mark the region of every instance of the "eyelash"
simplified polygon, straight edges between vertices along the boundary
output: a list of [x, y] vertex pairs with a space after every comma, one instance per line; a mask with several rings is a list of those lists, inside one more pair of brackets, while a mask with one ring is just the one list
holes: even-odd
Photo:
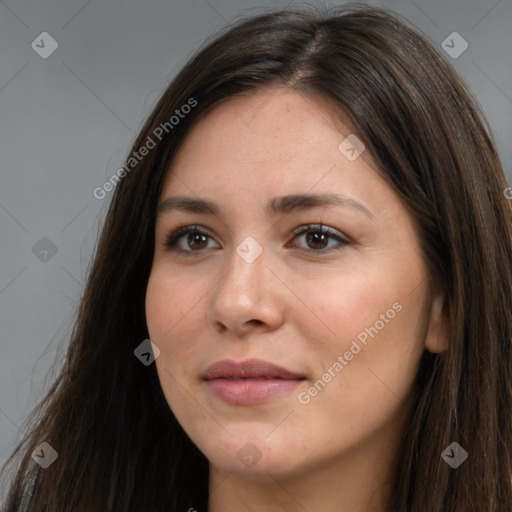
[[[329, 227], [324, 226], [321, 224], [309, 224], [301, 226], [293, 231], [294, 239], [306, 233], [311, 232], [320, 233], [339, 242], [340, 246], [336, 247], [330, 247], [322, 249], [311, 249], [299, 248], [300, 250], [317, 254], [323, 254], [334, 251], [340, 250], [350, 243], [348, 239], [341, 237]], [[174, 231], [165, 237], [164, 244], [166, 251], [171, 251], [194, 254], [192, 253], [201, 254], [205, 250], [184, 250], [177, 247], [177, 243], [184, 235], [192, 233], [197, 233], [208, 237], [213, 238], [208, 231], [196, 225], [186, 225], [180, 226]]]

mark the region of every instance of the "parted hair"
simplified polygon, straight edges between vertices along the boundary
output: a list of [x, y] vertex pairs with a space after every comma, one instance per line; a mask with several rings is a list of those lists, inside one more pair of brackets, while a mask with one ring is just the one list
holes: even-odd
[[[421, 32], [397, 14], [381, 8], [351, 3], [337, 7], [273, 10], [242, 19], [212, 35], [176, 75], [145, 122], [130, 151], [135, 151], [191, 97], [198, 103], [158, 140], [155, 146], [116, 185], [88, 273], [64, 362], [49, 390], [27, 420], [26, 436], [20, 441], [1, 472], [6, 492], [3, 512], [164, 511], [208, 510], [208, 461], [183, 431], [165, 400], [154, 365], [144, 366], [134, 355], [134, 350], [148, 335], [145, 314], [145, 294], [153, 257], [156, 208], [164, 177], [182, 141], [199, 119], [220, 103], [263, 87], [279, 86], [330, 102], [335, 116], [350, 123], [386, 182], [396, 191], [416, 221], [431, 284], [444, 292], [449, 348], [438, 355], [425, 351], [414, 384], [414, 399], [402, 440], [387, 512], [512, 512], [512, 202], [503, 195], [507, 185], [489, 123], [472, 93], [441, 52]], [[45, 440], [60, 454], [48, 469], [41, 469], [30, 455]], [[440, 456], [453, 441], [458, 443], [468, 452], [468, 460], [454, 470]]]

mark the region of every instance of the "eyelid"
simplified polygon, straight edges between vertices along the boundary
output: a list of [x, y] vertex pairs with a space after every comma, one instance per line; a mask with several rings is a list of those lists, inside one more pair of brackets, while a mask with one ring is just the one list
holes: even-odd
[[214, 240], [214, 237], [209, 229], [203, 226], [194, 224], [183, 223], [177, 226], [169, 233], [164, 235], [162, 242], [165, 251], [169, 251], [172, 249], [183, 252], [192, 253], [199, 253], [203, 251], [185, 251], [177, 248], [176, 243], [182, 236], [186, 234], [191, 232], [198, 233], [202, 234]]
[[292, 233], [293, 237], [291, 242], [301, 235], [308, 232], [319, 232], [326, 235], [330, 238], [336, 239], [341, 247], [329, 247], [322, 249], [305, 249], [298, 246], [298, 249], [308, 253], [317, 254], [329, 253], [340, 249], [350, 244], [352, 240], [343, 233], [328, 226], [318, 223], [320, 224], [307, 224], [297, 227]]
[[305, 233], [303, 232], [314, 231], [322, 232], [331, 236], [336, 237], [349, 243], [349, 239], [343, 233], [328, 226], [323, 225], [321, 222], [317, 224], [305, 224], [300, 226], [292, 231], [292, 235], [296, 236]]

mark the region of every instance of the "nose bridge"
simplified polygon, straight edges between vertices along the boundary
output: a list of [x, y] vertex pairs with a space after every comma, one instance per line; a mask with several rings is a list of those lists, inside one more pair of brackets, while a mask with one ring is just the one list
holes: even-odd
[[274, 295], [272, 286], [269, 280], [273, 277], [268, 268], [270, 253], [264, 250], [263, 246], [254, 237], [248, 236], [233, 249], [227, 260], [227, 272], [218, 284], [212, 296], [209, 308], [210, 324], [223, 325], [233, 330], [241, 329], [247, 323], [257, 321], [258, 324], [279, 325], [281, 315], [279, 302]]
[[267, 271], [266, 266], [268, 263], [268, 251], [264, 251], [263, 243], [260, 244], [253, 236], [246, 236], [234, 249], [229, 257], [229, 270], [225, 280], [221, 284], [222, 288], [233, 287], [240, 293], [249, 296], [250, 294], [253, 299], [257, 297], [259, 286], [265, 284]]

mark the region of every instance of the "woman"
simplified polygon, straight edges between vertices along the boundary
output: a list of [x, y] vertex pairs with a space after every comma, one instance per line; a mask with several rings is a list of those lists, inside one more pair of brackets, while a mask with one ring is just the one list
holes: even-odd
[[[142, 129], [122, 169], [89, 276], [64, 369], [33, 417], [33, 428], [14, 453], [22, 458], [3, 510], [57, 511], [71, 510], [148, 511], [296, 510], [501, 512], [512, 509], [512, 247], [512, 214], [503, 171], [483, 113], [460, 78], [425, 38], [396, 17], [380, 9], [351, 4], [328, 12], [280, 11], [248, 19], [226, 30], [197, 54], [174, 79]], [[58, 456], [45, 470], [35, 462], [49, 446]]]

